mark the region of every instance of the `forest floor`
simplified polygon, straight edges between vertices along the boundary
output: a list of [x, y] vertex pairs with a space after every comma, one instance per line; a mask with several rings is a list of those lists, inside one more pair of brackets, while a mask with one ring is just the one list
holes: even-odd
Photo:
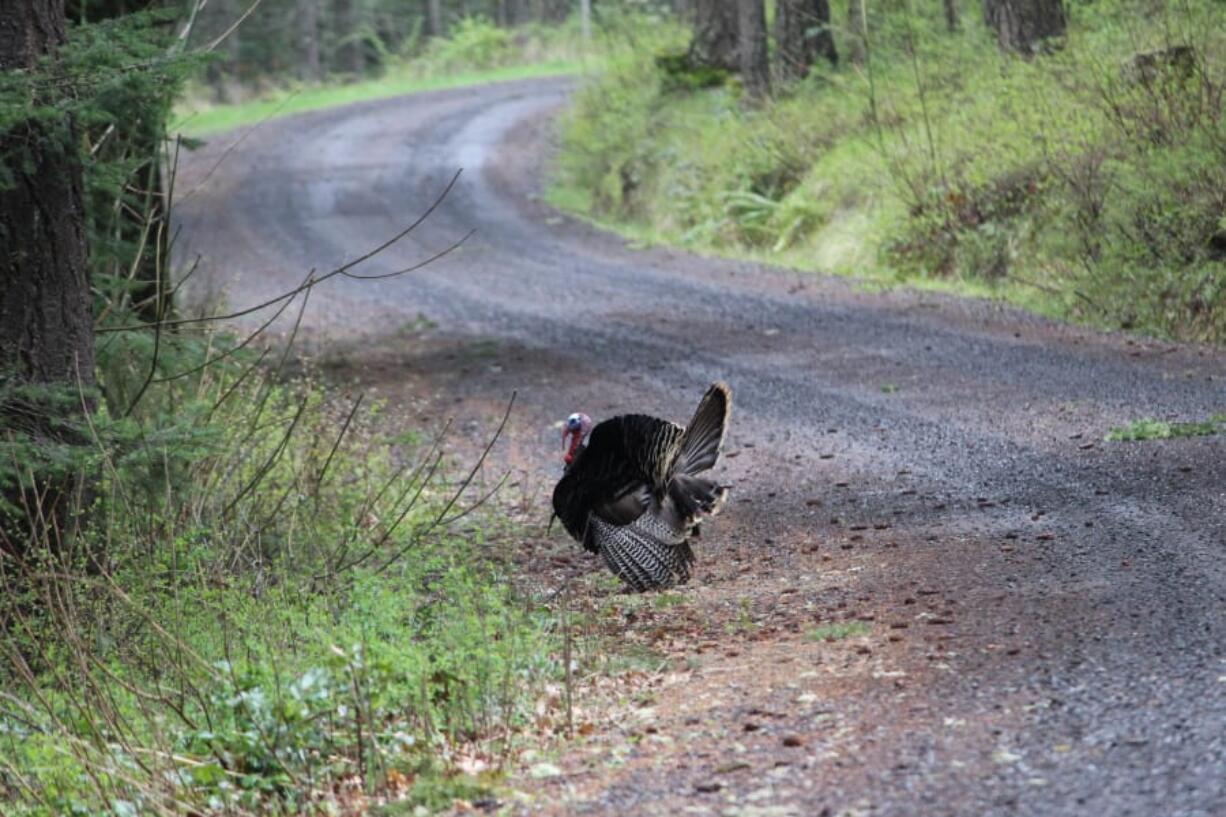
[[[324, 370], [393, 402], [417, 405], [423, 428], [453, 417], [455, 453], [470, 457], [498, 424], [512, 390], [519, 396], [486, 471], [511, 474], [507, 495], [541, 525], [514, 556], [546, 593], [561, 589], [580, 630], [572, 739], [544, 742], [511, 777], [501, 808], [522, 814], [1132, 814], [1211, 815], [1226, 809], [1226, 442], [1219, 436], [1107, 444], [1107, 431], [1136, 419], [1203, 420], [1225, 409], [1223, 352], [1062, 326], [986, 302], [911, 291], [864, 293], [854, 283], [662, 250], [640, 251], [540, 204], [542, 169], [550, 148], [549, 121], [571, 88], [567, 80], [535, 80], [374, 102], [295, 117], [219, 138], [184, 164], [179, 182], [184, 254], [202, 254], [201, 281], [240, 307], [379, 245], [415, 218], [461, 166], [461, 181], [422, 227], [354, 272], [387, 274], [433, 255], [476, 228], [461, 248], [418, 272], [378, 281], [333, 280], [303, 316], [308, 348]], [[696, 575], [687, 587], [666, 594], [626, 595], [556, 527], [546, 534], [549, 491], [560, 470], [557, 420], [576, 409], [598, 417], [641, 410], [683, 421], [707, 383], [718, 377], [735, 389], [733, 424], [719, 472], [736, 487], [726, 514], [703, 528]], [[596, 656], [584, 627], [622, 628], [617, 656]], [[542, 730], [562, 729], [563, 701], [543, 704]]]

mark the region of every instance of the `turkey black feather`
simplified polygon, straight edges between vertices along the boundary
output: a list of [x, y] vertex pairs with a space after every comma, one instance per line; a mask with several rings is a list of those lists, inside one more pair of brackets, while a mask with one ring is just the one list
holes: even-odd
[[687, 427], [644, 414], [620, 415], [593, 427], [585, 445], [579, 448], [552, 494], [554, 512], [569, 534], [586, 549], [601, 556], [612, 572], [635, 591], [669, 587], [688, 580], [694, 556], [688, 542], [693, 529], [702, 518], [718, 513], [727, 496], [727, 488], [700, 474], [716, 465], [731, 412], [731, 390], [719, 381], [708, 388]]

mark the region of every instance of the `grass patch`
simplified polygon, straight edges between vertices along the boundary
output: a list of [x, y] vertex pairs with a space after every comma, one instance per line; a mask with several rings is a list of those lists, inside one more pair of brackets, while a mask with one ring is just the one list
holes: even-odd
[[420, 77], [408, 72], [395, 71], [384, 77], [341, 85], [279, 90], [265, 97], [233, 105], [183, 105], [177, 111], [178, 122], [172, 129], [193, 137], [206, 136], [267, 120], [304, 112], [403, 95], [481, 84], [580, 73], [584, 64], [575, 60], [558, 60], [543, 63], [467, 71], [443, 76]]
[[836, 622], [820, 625], [806, 632], [805, 638], [812, 641], [837, 641], [859, 636], [867, 635], [872, 631], [868, 624], [858, 621], [851, 621], [847, 622]]
[[6, 559], [0, 572], [0, 616], [7, 633], [0, 645], [0, 793], [6, 816], [39, 817], [67, 814], [342, 814], [402, 799], [430, 811], [497, 787], [500, 769], [525, 741], [539, 740], [538, 700], [563, 676], [557, 619], [521, 591], [495, 543], [517, 532], [504, 515], [475, 508], [479, 491], [455, 488], [459, 464], [447, 462], [429, 434], [405, 426], [386, 406], [340, 395], [311, 375], [294, 380], [242, 353], [194, 372], [234, 340], [184, 333], [160, 340], [157, 373], [195, 372], [144, 388], [154, 340], [134, 333], [114, 335], [100, 347], [99, 376], [104, 400], [92, 426], [99, 483], [87, 524], [69, 548], [43, 543], [22, 566]]
[[1107, 442], [1129, 442], [1191, 437], [1212, 436], [1222, 432], [1226, 424], [1226, 414], [1217, 414], [1205, 421], [1195, 422], [1171, 422], [1151, 418], [1135, 420], [1124, 426], [1112, 428], [1104, 437]]

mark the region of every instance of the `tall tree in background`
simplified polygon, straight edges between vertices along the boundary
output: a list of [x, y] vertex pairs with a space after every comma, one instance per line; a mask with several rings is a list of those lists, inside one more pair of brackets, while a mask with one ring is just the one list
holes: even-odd
[[[223, 105], [231, 102], [231, 85], [238, 82], [238, 70], [240, 50], [240, 31], [236, 27], [218, 46], [215, 60], [211, 62], [206, 70], [206, 75], [210, 86], [213, 90], [216, 102]], [[240, 14], [236, 0], [215, 0], [211, 4], [213, 12], [217, 14], [227, 27], [236, 22]]]
[[[865, 62], [867, 55], [867, 19], [865, 6], [866, 0], [848, 0], [849, 59], [854, 65], [861, 65]], [[992, 0], [984, 0], [989, 3]]]
[[570, 0], [533, 0], [533, 18], [539, 22], [552, 23], [560, 23], [564, 21], [570, 12], [571, 8]]
[[[88, 388], [94, 381], [93, 333], [86, 254], [83, 180], [71, 121], [57, 116], [32, 117], [24, 121], [3, 120], [0, 136], [0, 425], [8, 436], [19, 433], [40, 448], [52, 449], [77, 442], [72, 421], [82, 411], [80, 401], [72, 399], [79, 381]], [[0, 72], [15, 76], [17, 72], [33, 73], [43, 58], [52, 57], [67, 39], [63, 0], [0, 0]], [[41, 475], [23, 489], [11, 482], [3, 486], [4, 499], [33, 516], [35, 503], [48, 529], [63, 529], [73, 496], [82, 486], [81, 477], [70, 474]], [[0, 541], [0, 546], [19, 551], [40, 532], [11, 519], [0, 525], [8, 542]], [[39, 399], [37, 389], [60, 389], [66, 395]]]
[[737, 0], [739, 39], [739, 64], [742, 81], [749, 97], [755, 100], [762, 99], [770, 95], [770, 82], [764, 0]]
[[943, 12], [947, 30], [952, 33], [958, 30], [960, 25], [959, 17], [959, 13], [956, 0], [942, 0]]
[[440, 37], [445, 36], [445, 32], [441, 4], [441, 0], [427, 0], [427, 34], [432, 37]]
[[358, 0], [334, 0], [334, 22], [338, 39], [336, 58], [336, 67], [342, 73], [357, 76], [361, 75], [365, 67], [365, 54], [361, 40], [361, 32], [358, 19], [359, 15]]
[[1002, 49], [1024, 54], [1032, 54], [1046, 39], [1063, 35], [1066, 27], [1066, 18], [1062, 0], [983, 0], [984, 21], [996, 31], [999, 44]]
[[311, 82], [323, 80], [322, 64], [320, 55], [319, 0], [298, 0], [295, 20], [298, 51], [298, 71], [300, 79]]
[[695, 0], [693, 32], [688, 54], [688, 61], [693, 66], [725, 69], [731, 71], [739, 70], [738, 12], [736, 3], [727, 0]]
[[833, 65], [837, 64], [838, 56], [830, 24], [830, 11], [829, 0], [777, 0], [775, 12], [775, 31], [777, 74], [783, 80], [799, 79], [807, 75], [812, 65], [820, 58], [825, 58]]

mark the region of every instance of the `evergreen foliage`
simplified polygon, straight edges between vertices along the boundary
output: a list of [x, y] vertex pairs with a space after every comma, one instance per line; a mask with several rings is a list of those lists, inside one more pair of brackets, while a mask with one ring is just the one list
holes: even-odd
[[[490, 790], [498, 762], [531, 722], [543, 686], [561, 673], [555, 621], [511, 583], [508, 563], [492, 556], [488, 541], [507, 534], [493, 516], [473, 513], [476, 497], [454, 487], [455, 465], [382, 406], [357, 403], [309, 376], [287, 376], [288, 351], [256, 353], [219, 330], [159, 324], [174, 316], [167, 226], [174, 155], [183, 144], [167, 141], [166, 120], [189, 77], [229, 59], [227, 49], [211, 57], [178, 38], [185, 21], [171, 12], [143, 12], [76, 24], [55, 62], [0, 76], [0, 133], [47, 122], [46, 133], [69, 134], [58, 146], [83, 164], [97, 354], [97, 391], [0, 379], [0, 483], [28, 482], [34, 473], [92, 476], [74, 520], [81, 529], [66, 548], [41, 540], [18, 561], [0, 552], [0, 688], [0, 797], [6, 816], [337, 813], [364, 799], [397, 796], [413, 806], [435, 809]], [[427, 50], [442, 62], [501, 56], [487, 26], [473, 24]], [[55, 445], [32, 433], [24, 419], [72, 416]], [[456, 774], [458, 754], [479, 751], [489, 758], [486, 774]], [[22, 163], [19, 142], [0, 168]]]

